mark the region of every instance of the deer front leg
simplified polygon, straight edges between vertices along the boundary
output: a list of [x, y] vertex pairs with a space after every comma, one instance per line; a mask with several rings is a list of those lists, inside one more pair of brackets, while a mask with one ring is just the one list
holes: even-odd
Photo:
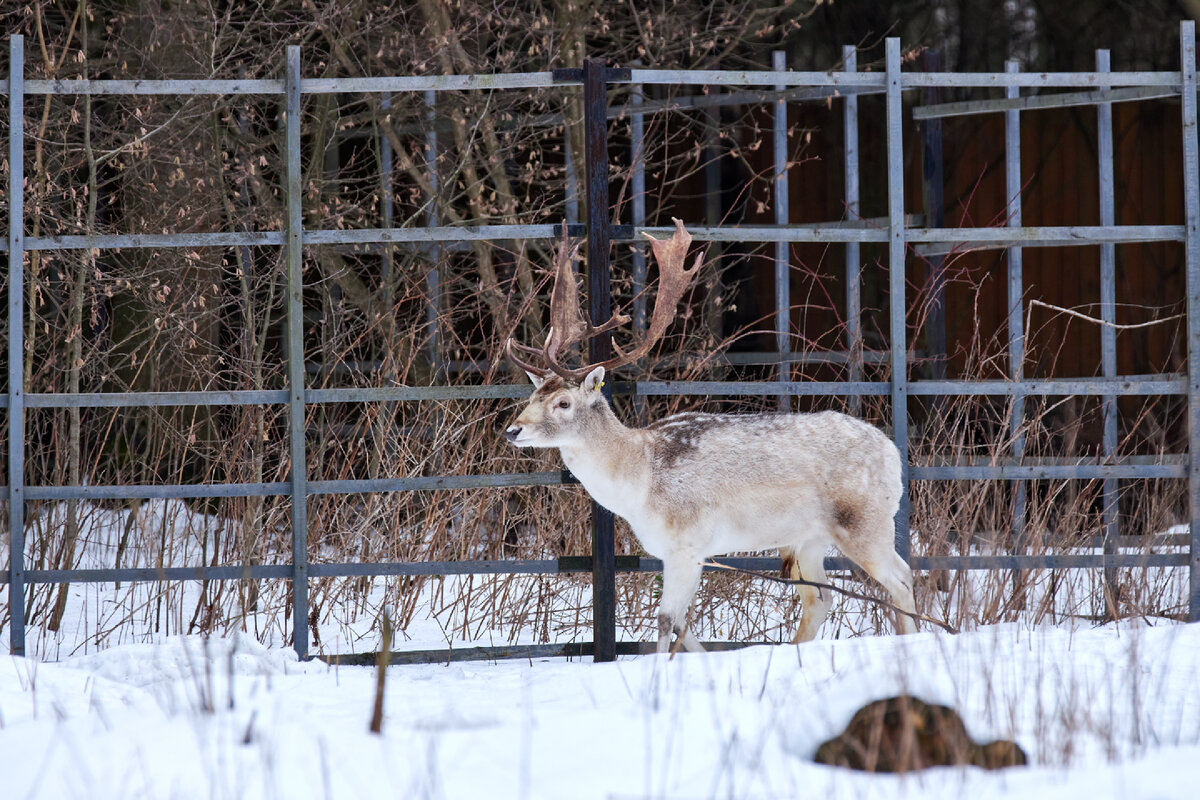
[[699, 557], [677, 556], [673, 558], [664, 558], [663, 577], [663, 587], [658, 615], [659, 636], [657, 646], [657, 653], [669, 652], [673, 633], [679, 636], [682, 647], [693, 652], [703, 652], [704, 648], [687, 629], [687, 613], [699, 584], [702, 569]]

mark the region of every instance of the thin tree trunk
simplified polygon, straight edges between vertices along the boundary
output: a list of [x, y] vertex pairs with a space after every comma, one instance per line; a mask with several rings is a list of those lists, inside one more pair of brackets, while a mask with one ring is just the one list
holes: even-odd
[[[81, 370], [84, 365], [83, 352], [83, 311], [86, 281], [96, 267], [95, 250], [87, 250], [79, 256], [72, 279], [68, 306], [67, 392], [75, 394], [81, 390]], [[88, 166], [87, 188], [88, 192], [85, 228], [88, 234], [95, 234], [98, 186], [96, 159], [92, 144], [92, 95], [84, 96], [84, 149]], [[81, 409], [75, 405], [68, 410], [68, 485], [79, 486], [82, 482]], [[79, 500], [71, 499], [66, 502], [66, 516], [63, 547], [57, 563], [60, 569], [73, 569], [79, 529]], [[48, 623], [48, 628], [54, 632], [60, 629], [71, 585], [63, 582], [59, 587], [57, 598]], [[86, 57], [88, 46], [88, 31], [87, 16], [84, 12], [80, 28], [81, 48]]]

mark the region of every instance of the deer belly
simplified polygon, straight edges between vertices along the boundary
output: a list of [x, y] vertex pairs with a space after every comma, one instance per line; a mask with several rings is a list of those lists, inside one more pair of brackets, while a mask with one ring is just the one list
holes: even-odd
[[745, 503], [726, 509], [714, 519], [711, 529], [711, 541], [706, 544], [705, 551], [712, 555], [740, 551], [760, 551], [795, 545], [799, 541], [830, 538], [828, 528], [822, 521], [823, 516], [817, 503], [803, 501], [782, 503], [756, 502]]
[[763, 551], [794, 545], [798, 540], [819, 537], [828, 538], [826, 530], [811, 528], [811, 522], [794, 519], [756, 519], [752, 525], [738, 514], [738, 518], [712, 518], [705, 520], [697, 520], [697, 524], [680, 527], [661, 521], [637, 521], [626, 518], [642, 547], [651, 557], [664, 558], [673, 553], [690, 552], [709, 556], [741, 551]]
[[766, 523], [752, 528], [742, 527], [722, 527], [715, 530], [711, 540], [704, 549], [709, 556], [741, 551], [753, 552], [769, 550], [792, 545], [801, 537], [800, 531], [794, 526], [782, 526], [766, 521]]

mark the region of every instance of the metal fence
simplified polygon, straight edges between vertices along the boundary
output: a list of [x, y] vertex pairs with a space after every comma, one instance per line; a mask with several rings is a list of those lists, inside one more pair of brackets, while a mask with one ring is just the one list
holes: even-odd
[[[887, 39], [884, 72], [858, 72], [851, 46], [841, 72], [793, 72], [778, 55], [771, 71], [617, 69], [590, 58], [582, 69], [520, 74], [326, 79], [302, 79], [299, 48], [289, 46], [282, 80], [24, 80], [23, 37], [11, 36], [8, 94], [9, 145], [8, 264], [8, 392], [0, 401], [8, 410], [10, 564], [0, 581], [9, 586], [11, 652], [25, 652], [25, 587], [35, 583], [186, 580], [290, 579], [295, 649], [302, 658], [308, 654], [308, 580], [317, 577], [491, 573], [593, 572], [594, 642], [521, 648], [484, 648], [459, 655], [589, 654], [602, 661], [640, 646], [616, 641], [615, 572], [659, 570], [657, 559], [615, 557], [611, 515], [595, 507], [593, 555], [541, 560], [309, 564], [305, 498], [314, 495], [561, 484], [573, 480], [564, 472], [314, 481], [294, 468], [288, 481], [251, 484], [26, 486], [25, 410], [33, 408], [244, 405], [273, 404], [288, 407], [291, 465], [306, 464], [305, 409], [315, 404], [524, 397], [525, 386], [411, 386], [335, 389], [306, 389], [302, 334], [302, 247], [309, 244], [440, 243], [556, 236], [555, 225], [507, 225], [390, 227], [362, 230], [305, 230], [301, 218], [301, 98], [303, 94], [423, 92], [431, 108], [440, 90], [522, 90], [560, 86], [584, 95], [586, 222], [569, 219], [571, 235], [587, 235], [592, 318], [608, 317], [610, 243], [668, 230], [645, 227], [645, 164], [639, 161], [644, 115], [654, 108], [636, 88], [656, 84], [757, 88], [726, 96], [774, 106], [775, 226], [688, 226], [697, 241], [775, 242], [776, 358], [783, 365], [807, 356], [788, 352], [789, 298], [788, 243], [819, 242], [845, 244], [848, 382], [635, 381], [617, 384], [616, 393], [638, 395], [885, 396], [892, 402], [894, 440], [904, 459], [904, 481], [1092, 479], [1104, 480], [1103, 554], [910, 556], [908, 491], [896, 520], [897, 546], [915, 569], [984, 569], [1174, 567], [1189, 569], [1188, 619], [1200, 621], [1200, 159], [1197, 138], [1197, 85], [1194, 23], [1183, 22], [1180, 37], [1181, 71], [1110, 73], [1105, 52], [1093, 72], [1022, 74], [1012, 65], [1003, 73], [902, 72], [900, 40]], [[24, 255], [30, 251], [102, 248], [233, 247], [254, 245], [285, 248], [287, 267], [288, 388], [268, 391], [26, 394], [23, 387]], [[23, 214], [25, 97], [46, 94], [256, 95], [281, 97], [285, 107], [286, 225], [279, 231], [26, 237]], [[1120, 242], [1183, 242], [1186, 254], [1188, 375], [1118, 376], [1113, 328], [1102, 327], [1103, 376], [1095, 379], [1027, 380], [1021, 371], [1023, 341], [1021, 247], [1101, 246], [1102, 319], [1111, 323], [1115, 315], [1114, 246]], [[25, 568], [26, 501], [67, 499], [290, 496], [293, 552], [290, 564], [75, 570]], [[909, 380], [907, 366], [905, 259], [909, 248], [936, 258], [961, 244], [1008, 248], [1009, 348], [1013, 373], [1004, 381]], [[910, 227], [903, 205], [902, 92], [928, 92], [913, 117], [933, 122], [948, 115], [1001, 111], [1006, 116], [1006, 172], [1012, 205], [1006, 227]], [[1020, 430], [1023, 398], [1043, 395], [1094, 395], [1111, 409], [1120, 395], [1187, 395], [1189, 452], [1150, 457], [1116, 456], [1116, 414], [1107, 413], [1101, 459], [1039, 460], [1024, 457]], [[1024, 227], [1021, 221], [1019, 114], [1024, 110], [1070, 105], [1096, 106], [1098, 117], [1102, 219], [1098, 226]], [[1111, 103], [1177, 96], [1181, 98], [1186, 222], [1182, 225], [1115, 225]], [[816, 226], [789, 223], [785, 114], [789, 103], [821, 97], [843, 104], [847, 219]], [[995, 395], [1017, 398], [1011, 422], [1015, 443], [1009, 460], [909, 465], [908, 397]], [[1115, 551], [1117, 480], [1137, 478], [1187, 478], [1191, 529], [1187, 552], [1123, 555]], [[863, 380], [859, 292], [859, 244], [886, 245], [890, 303], [889, 382]], [[886, 108], [887, 218], [859, 220], [858, 97], [883, 94]], [[621, 225], [609, 216], [607, 119], [627, 114], [634, 157], [632, 219]], [[949, 87], [1003, 87], [1007, 99], [937, 104], [935, 89]], [[610, 107], [607, 91], [614, 84], [633, 84], [632, 100], [620, 109]], [[633, 263], [635, 287], [645, 284], [645, 254], [637, 253]], [[1022, 97], [1021, 89], [1072, 88], [1074, 92]], [[723, 102], [702, 96], [675, 101], [674, 108]], [[730, 563], [761, 566], [778, 560], [733, 558]], [[636, 321], [644, 326], [644, 305], [637, 306]], [[830, 567], [846, 567], [844, 559], [830, 559]], [[1018, 488], [1018, 521], [1025, 501]]]

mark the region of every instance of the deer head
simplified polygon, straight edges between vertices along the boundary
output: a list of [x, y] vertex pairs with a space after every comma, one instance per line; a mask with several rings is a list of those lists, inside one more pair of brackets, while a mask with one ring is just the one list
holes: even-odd
[[[617, 313], [596, 327], [581, 313], [578, 287], [571, 269], [571, 261], [579, 246], [568, 242], [565, 224], [553, 267], [554, 275], [550, 301], [550, 326], [544, 345], [539, 349], [516, 342], [510, 337], [506, 343], [506, 351], [510, 360], [525, 371], [538, 386], [553, 373], [570, 385], [577, 386], [598, 367], [609, 370], [631, 363], [645, 356], [661, 337], [675, 316], [678, 303], [703, 262], [704, 254], [699, 254], [690, 269], [685, 268], [685, 260], [692, 238], [679, 219], [674, 219], [675, 231], [669, 240], [658, 240], [646, 234], [660, 271], [658, 294], [645, 338], [627, 353], [614, 341], [615, 356], [603, 362], [572, 369], [563, 365], [560, 359], [568, 348], [627, 323], [630, 317]], [[518, 356], [518, 352], [541, 357], [547, 368], [540, 368]]]
[[[691, 269], [684, 266], [691, 237], [676, 218], [676, 229], [670, 240], [649, 239], [660, 270], [659, 288], [646, 337], [627, 353], [614, 343], [615, 357], [600, 363], [583, 365], [574, 369], [564, 366], [561, 359], [569, 347], [628, 322], [628, 316], [616, 313], [602, 325], [594, 326], [584, 319], [580, 309], [578, 288], [569, 263], [579, 244], [569, 245], [565, 231], [554, 262], [554, 279], [550, 304], [551, 325], [544, 344], [540, 349], [516, 343], [510, 338], [506, 345], [508, 357], [526, 372], [536, 388], [528, 404], [506, 432], [508, 440], [518, 446], [543, 447], [570, 447], [596, 434], [594, 428], [615, 420], [601, 391], [606, 371], [632, 362], [646, 355], [662, 335], [674, 317], [678, 303], [703, 261], [703, 253], [697, 257]], [[521, 358], [517, 352], [541, 357], [547, 367], [541, 368]]]

